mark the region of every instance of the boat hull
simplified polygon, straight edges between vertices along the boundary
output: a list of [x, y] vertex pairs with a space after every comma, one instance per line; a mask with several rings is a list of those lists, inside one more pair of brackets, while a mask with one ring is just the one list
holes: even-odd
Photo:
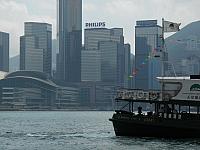
[[141, 121], [125, 120], [115, 119], [111, 119], [109, 120], [113, 122], [113, 124], [116, 136], [124, 136], [143, 137], [152, 137], [171, 138], [199, 138], [200, 136], [200, 125], [199, 128], [192, 128], [186, 124], [184, 126], [184, 122], [180, 122], [180, 125], [174, 125], [172, 124], [174, 123], [165, 121], [163, 122], [149, 123], [145, 123]]

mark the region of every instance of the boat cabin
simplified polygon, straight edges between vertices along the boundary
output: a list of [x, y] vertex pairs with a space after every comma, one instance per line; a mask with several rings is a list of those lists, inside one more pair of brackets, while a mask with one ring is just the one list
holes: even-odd
[[[141, 106], [144, 106], [144, 103], [149, 103], [150, 105], [154, 105], [154, 114], [152, 110], [152, 112], [147, 113], [148, 115], [153, 114], [158, 115], [163, 118], [180, 119], [185, 118], [182, 116], [191, 116], [188, 118], [193, 118], [195, 113], [195, 115], [198, 114], [198, 116], [195, 116], [196, 117], [200, 118], [200, 76], [193, 75], [189, 77], [157, 77], [157, 78], [163, 87], [162, 91], [154, 90], [145, 91], [140, 89], [123, 89], [119, 91], [118, 91], [116, 99], [118, 103], [120, 101], [124, 101], [127, 103], [119, 110], [125, 110], [126, 112], [130, 112], [134, 113], [135, 112], [134, 108], [137, 107], [138, 109], [138, 114], [142, 114], [142, 110]], [[137, 106], [133, 105], [137, 104]]]
[[187, 100], [196, 101], [200, 101], [200, 77], [199, 75], [197, 76], [193, 75], [189, 77], [159, 77], [157, 78], [161, 84], [164, 84], [163, 95], [163, 100]]

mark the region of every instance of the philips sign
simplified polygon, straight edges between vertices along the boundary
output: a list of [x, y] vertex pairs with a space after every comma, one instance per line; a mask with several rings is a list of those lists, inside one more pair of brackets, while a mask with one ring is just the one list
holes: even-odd
[[86, 23], [85, 26], [87, 28], [105, 28], [106, 24], [105, 22], [97, 22], [95, 23]]

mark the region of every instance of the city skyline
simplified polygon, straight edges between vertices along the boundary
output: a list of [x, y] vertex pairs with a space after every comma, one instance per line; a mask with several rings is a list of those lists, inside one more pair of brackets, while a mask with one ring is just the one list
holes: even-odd
[[[161, 17], [165, 18], [172, 21], [181, 22], [183, 27], [193, 21], [199, 20], [198, 12], [198, 8], [200, 1], [194, 0], [189, 1], [183, 0], [178, 0], [176, 1], [170, 0], [163, 2], [158, 1], [160, 0], [153, 0], [149, 1], [141, 0], [140, 2], [133, 0], [83, 0], [83, 25], [87, 22], [105, 21], [108, 28], [115, 27], [120, 27], [124, 28], [125, 42], [131, 43], [131, 48], [133, 53], [134, 45], [134, 28], [136, 20], [147, 19], [158, 19], [160, 24]], [[57, 37], [56, 36], [56, 21], [57, 17], [56, 12], [56, 0], [52, 0], [50, 2], [46, 0], [40, 1], [40, 5], [37, 5], [39, 1], [15, 0], [0, 0], [0, 18], [1, 20], [0, 31], [6, 32], [10, 33], [10, 55], [11, 57], [19, 54], [19, 36], [23, 35], [23, 26], [24, 22], [29, 21], [45, 22], [53, 24], [53, 38]], [[191, 11], [187, 11], [188, 10], [193, 10]]]

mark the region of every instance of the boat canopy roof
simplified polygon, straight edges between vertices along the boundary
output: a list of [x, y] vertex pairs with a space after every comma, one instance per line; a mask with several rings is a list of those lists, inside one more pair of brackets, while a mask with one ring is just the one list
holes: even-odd
[[200, 81], [200, 75], [189, 75], [191, 76], [179, 77], [157, 77], [157, 79], [161, 82], [180, 82], [184, 80], [196, 80]]
[[191, 80], [190, 77], [157, 77], [158, 80]]

